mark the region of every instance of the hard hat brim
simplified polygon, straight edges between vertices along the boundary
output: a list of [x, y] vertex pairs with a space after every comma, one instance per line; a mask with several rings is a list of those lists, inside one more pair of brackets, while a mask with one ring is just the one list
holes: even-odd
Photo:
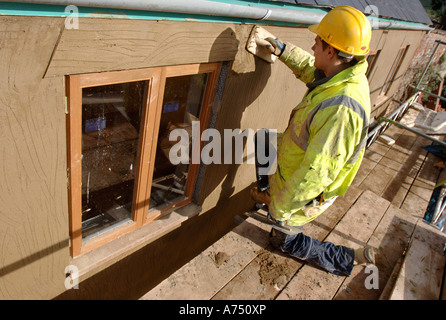
[[310, 31], [318, 35], [319, 35], [317, 31], [317, 30], [319, 26], [318, 24], [316, 25], [310, 25], [308, 28]]

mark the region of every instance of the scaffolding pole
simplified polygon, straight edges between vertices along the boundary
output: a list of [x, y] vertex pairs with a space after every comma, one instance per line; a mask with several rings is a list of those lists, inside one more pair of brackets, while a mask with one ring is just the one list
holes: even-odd
[[446, 143], [442, 141], [425, 134], [414, 129], [391, 119], [385, 117], [381, 117], [378, 119], [378, 123], [385, 122], [387, 122], [395, 125], [399, 127], [414, 133], [432, 141], [444, 147], [446, 147]]

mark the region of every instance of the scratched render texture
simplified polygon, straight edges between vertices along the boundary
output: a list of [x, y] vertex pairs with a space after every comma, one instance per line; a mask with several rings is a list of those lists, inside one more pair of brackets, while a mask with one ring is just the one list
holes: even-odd
[[[105, 269], [93, 274], [79, 285], [79, 290], [64, 291], [64, 269], [70, 262], [66, 166], [65, 87], [64, 76], [68, 74], [128, 69], [179, 64], [224, 61], [229, 63], [226, 80], [215, 118], [215, 128], [222, 131], [227, 128], [256, 129], [265, 127], [283, 130], [291, 111], [304, 95], [306, 89], [282, 63], [270, 65], [247, 53], [244, 47], [252, 25], [221, 24], [197, 22], [148, 21], [117, 19], [80, 19], [78, 31], [64, 29], [64, 18], [43, 17], [0, 16], [0, 91], [0, 148], [1, 152], [0, 173], [0, 299], [50, 299], [56, 297], [63, 299], [129, 299], [138, 298], [229, 231], [234, 225], [234, 216], [252, 207], [253, 203], [249, 200], [249, 190], [254, 180], [254, 169], [252, 165], [210, 165], [205, 168], [197, 200], [203, 209], [201, 214], [185, 222], [178, 228]], [[376, 30], [371, 49], [382, 49], [384, 59], [379, 60], [371, 76], [372, 102], [382, 85], [400, 46], [410, 44], [409, 52], [396, 78], [396, 83], [404, 73], [424, 33], [419, 31]], [[315, 36], [305, 29], [286, 27], [268, 27], [269, 31], [310, 51]], [[391, 92], [396, 91], [398, 83], [391, 87]]]

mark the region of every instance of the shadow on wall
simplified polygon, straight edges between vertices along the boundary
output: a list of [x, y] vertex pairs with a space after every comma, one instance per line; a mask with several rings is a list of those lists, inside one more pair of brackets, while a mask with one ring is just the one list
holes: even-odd
[[[247, 204], [254, 205], [249, 196], [249, 192], [246, 192], [246, 200], [239, 204], [242, 205], [234, 211], [234, 204], [226, 200], [233, 196], [235, 187], [234, 182], [236, 178], [236, 174], [240, 164], [235, 164], [234, 155], [234, 138], [231, 146], [224, 147], [223, 140], [223, 135], [224, 129], [244, 129], [241, 122], [243, 114], [250, 105], [257, 100], [264, 89], [271, 75], [271, 65], [246, 51], [245, 45], [252, 28], [245, 28], [247, 32], [242, 32], [238, 33], [239, 39], [237, 39], [233, 29], [228, 28], [217, 38], [212, 47], [209, 58], [210, 61], [218, 61], [219, 49], [224, 42], [233, 41], [237, 42], [238, 49], [230, 66], [225, 80], [223, 96], [222, 94], [217, 116], [215, 128], [222, 134], [221, 158], [221, 164], [210, 164], [206, 168], [203, 182], [199, 191], [198, 203], [202, 204], [207, 197], [217, 188], [221, 185], [221, 191], [215, 208], [220, 208], [223, 215], [227, 208], [232, 216], [243, 211]], [[233, 158], [230, 164], [223, 163], [224, 149], [232, 151]], [[252, 181], [255, 182], [255, 169], [253, 164], [252, 169]], [[263, 127], [260, 122], [257, 127]], [[244, 139], [244, 148], [246, 144], [246, 139]]]

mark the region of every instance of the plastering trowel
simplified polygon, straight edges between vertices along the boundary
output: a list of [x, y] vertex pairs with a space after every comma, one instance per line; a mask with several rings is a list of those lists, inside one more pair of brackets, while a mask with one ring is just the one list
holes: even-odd
[[247, 51], [270, 63], [274, 63], [278, 57], [272, 53], [273, 48], [270, 45], [268, 50], [267, 46], [271, 44], [264, 39], [270, 37], [274, 39], [276, 37], [263, 28], [258, 26], [254, 26], [248, 39], [246, 46]]

